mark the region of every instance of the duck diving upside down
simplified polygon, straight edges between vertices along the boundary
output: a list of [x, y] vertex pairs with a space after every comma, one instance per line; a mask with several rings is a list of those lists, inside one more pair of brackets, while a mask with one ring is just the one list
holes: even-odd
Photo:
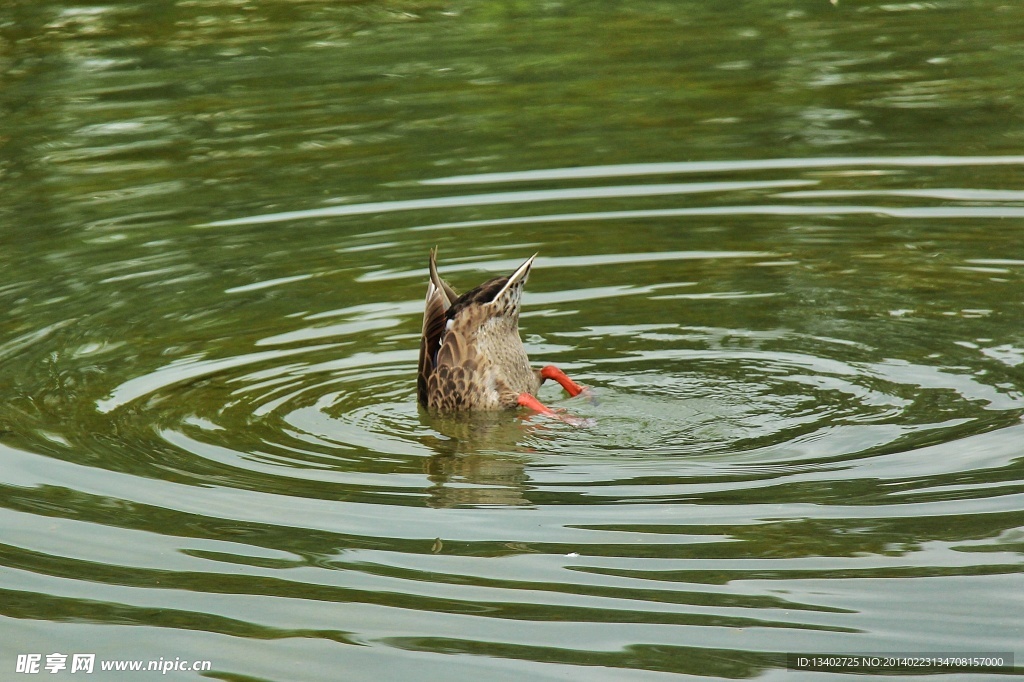
[[425, 303], [418, 371], [417, 394], [419, 403], [430, 410], [439, 412], [490, 411], [523, 407], [579, 425], [585, 422], [561, 414], [541, 403], [535, 395], [545, 379], [554, 379], [574, 398], [586, 390], [552, 364], [535, 371], [531, 366], [519, 333], [518, 325], [523, 289], [536, 255], [529, 258], [509, 276], [495, 277], [460, 296], [437, 274], [436, 248], [431, 250], [429, 260], [429, 279]]

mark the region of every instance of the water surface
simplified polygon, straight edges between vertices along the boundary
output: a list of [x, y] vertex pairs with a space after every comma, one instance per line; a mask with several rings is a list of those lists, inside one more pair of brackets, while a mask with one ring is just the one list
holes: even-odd
[[[14, 675], [17, 654], [92, 653], [100, 660], [211, 661], [208, 672], [171, 671], [165, 678], [288, 681], [350, 679], [808, 679], [785, 665], [790, 652], [1015, 652], [1024, 634], [1021, 593], [1024, 543], [1024, 298], [1024, 128], [1019, 6], [1000, 2], [631, 3], [229, 2], [25, 3], [3, 11], [0, 117], [0, 300], [6, 313], [0, 331], [0, 528], [0, 667]], [[417, 409], [414, 380], [429, 248], [437, 245], [443, 275], [463, 291], [539, 252], [526, 293], [520, 327], [536, 364], [554, 363], [592, 389], [593, 400], [572, 399], [545, 385], [542, 400], [595, 423], [586, 429], [523, 414], [438, 418]]]

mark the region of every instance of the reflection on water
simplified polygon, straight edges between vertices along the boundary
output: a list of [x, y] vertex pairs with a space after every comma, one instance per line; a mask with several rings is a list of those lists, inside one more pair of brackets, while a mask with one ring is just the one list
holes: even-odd
[[[2, 268], [0, 476], [0, 627], [15, 653], [95, 652], [99, 659], [210, 659], [213, 679], [305, 680], [352, 679], [665, 679], [667, 674], [725, 678], [788, 678], [786, 652], [1013, 651], [1024, 632], [1018, 600], [1024, 520], [1022, 489], [1022, 205], [1016, 5], [923, 3], [717, 8], [701, 3], [445, 6], [408, 0], [372, 4], [202, 2], [97, 6], [19, 5], [0, 29]], [[507, 270], [540, 251], [524, 300], [521, 331], [535, 363], [556, 363], [593, 390], [588, 401], [545, 385], [542, 400], [592, 422], [586, 429], [530, 414], [429, 416], [416, 406], [414, 377], [429, 248], [439, 244], [456, 286]]]

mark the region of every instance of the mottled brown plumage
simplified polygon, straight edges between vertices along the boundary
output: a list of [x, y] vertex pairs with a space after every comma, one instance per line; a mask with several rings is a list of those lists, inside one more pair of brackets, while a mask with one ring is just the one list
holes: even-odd
[[560, 371], [550, 366], [538, 371], [532, 369], [518, 332], [518, 323], [522, 293], [535, 257], [529, 258], [509, 276], [493, 278], [460, 296], [437, 274], [435, 249], [430, 252], [428, 285], [422, 331], [417, 388], [418, 401], [429, 409], [444, 412], [468, 410], [496, 410], [525, 405], [541, 411], [550, 411], [533, 398], [545, 378], [557, 379], [573, 396], [582, 390]]

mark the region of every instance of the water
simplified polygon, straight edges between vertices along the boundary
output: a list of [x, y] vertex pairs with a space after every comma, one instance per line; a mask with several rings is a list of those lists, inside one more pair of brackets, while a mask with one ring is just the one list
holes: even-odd
[[[17, 654], [63, 654], [94, 653], [99, 677], [102, 661], [210, 661], [209, 671], [170, 670], [165, 679], [277, 680], [808, 678], [786, 669], [786, 652], [1015, 652], [1022, 637], [1024, 384], [1022, 166], [1020, 7], [1009, 3], [627, 3], [225, 3], [201, 1], [19, 5], [1, 11], [0, 301], [1, 615], [3, 678], [16, 675]], [[442, 274], [463, 291], [539, 252], [525, 297], [521, 331], [536, 364], [556, 363], [593, 391], [589, 401], [544, 386], [542, 400], [595, 423], [586, 429], [523, 414], [435, 418], [415, 406], [415, 369], [428, 248], [438, 245]]]

